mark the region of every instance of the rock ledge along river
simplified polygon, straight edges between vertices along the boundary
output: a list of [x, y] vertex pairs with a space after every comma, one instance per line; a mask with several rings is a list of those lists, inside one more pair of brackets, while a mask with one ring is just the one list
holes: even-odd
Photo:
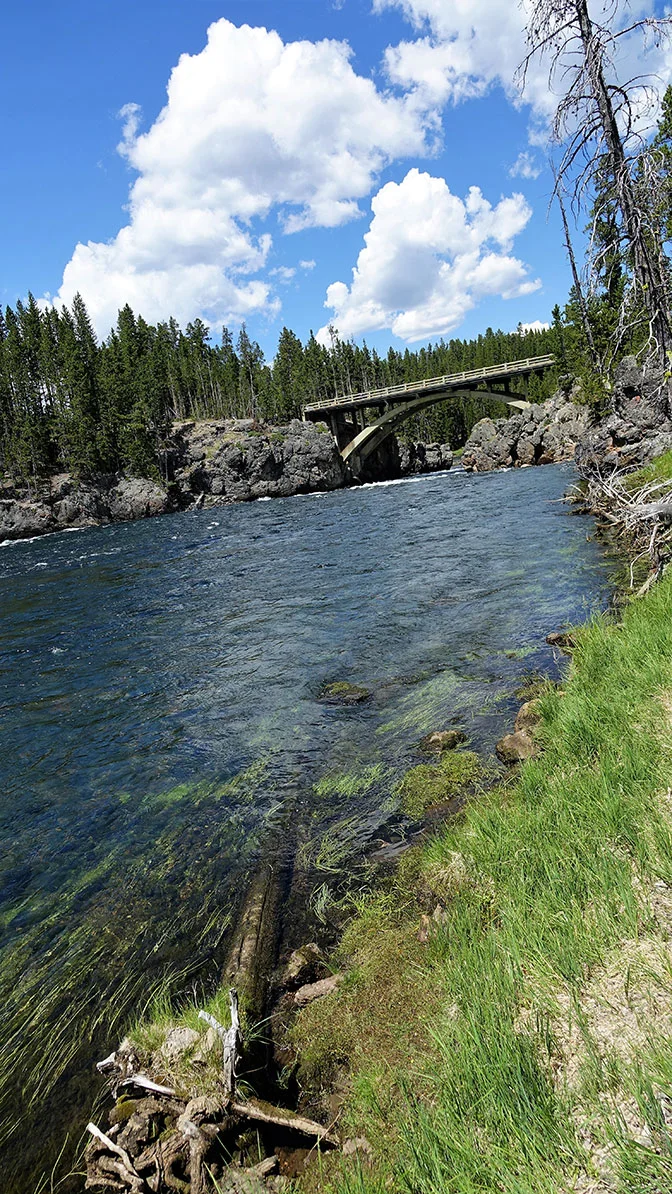
[[[50, 1166], [67, 1130], [74, 1146], [98, 1088], [91, 1063], [117, 1042], [129, 1021], [165, 986], [176, 996], [210, 987], [218, 977], [237, 900], [268, 839], [291, 835], [308, 900], [324, 895], [340, 868], [395, 815], [394, 785], [404, 769], [416, 763], [419, 738], [451, 724], [466, 730], [474, 748], [488, 755], [513, 718], [513, 690], [525, 672], [558, 667], [545, 634], [607, 603], [609, 568], [599, 547], [587, 538], [593, 523], [570, 515], [558, 500], [573, 478], [570, 468], [551, 467], [478, 476], [455, 473], [76, 532], [4, 546], [0, 553], [0, 686], [2, 699], [0, 917], [0, 1187], [5, 1194], [33, 1192], [35, 1175]], [[345, 708], [318, 699], [325, 683], [345, 680], [364, 685], [374, 694], [368, 702]]]

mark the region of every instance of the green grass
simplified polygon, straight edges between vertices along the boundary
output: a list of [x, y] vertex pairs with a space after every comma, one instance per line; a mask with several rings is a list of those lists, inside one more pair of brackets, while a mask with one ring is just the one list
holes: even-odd
[[[663, 699], [672, 689], [672, 577], [625, 610], [621, 627], [601, 617], [579, 632], [565, 691], [546, 691], [541, 697], [543, 754], [525, 766], [518, 780], [473, 800], [462, 815], [418, 852], [390, 889], [365, 903], [343, 940], [337, 962], [348, 970], [339, 992], [304, 1012], [297, 1029], [307, 1079], [327, 1087], [331, 1067], [349, 1066], [352, 1088], [341, 1122], [351, 1135], [366, 1135], [375, 1150], [371, 1168], [343, 1160], [329, 1161], [316, 1188], [339, 1194], [377, 1194], [381, 1189], [418, 1194], [559, 1194], [572, 1189], [577, 1174], [595, 1175], [606, 1164], [609, 1190], [651, 1194], [671, 1189], [672, 1142], [657, 1100], [661, 1089], [672, 1093], [672, 980], [666, 944], [672, 936], [672, 810], [662, 798], [672, 782], [672, 717]], [[418, 943], [419, 915], [437, 903], [444, 908], [425, 945]], [[624, 966], [620, 955], [638, 957], [645, 948], [662, 959], [650, 969]], [[652, 911], [651, 893], [670, 884], [669, 913]], [[641, 1039], [627, 1037], [624, 1026], [629, 1015], [641, 1017]], [[620, 1007], [611, 1036], [600, 1029], [602, 1002], [606, 1018]], [[657, 995], [648, 1010], [644, 995], [654, 984]], [[609, 999], [611, 966], [619, 999]]]
[[648, 465], [628, 475], [623, 482], [628, 490], [634, 490], [646, 484], [653, 482], [672, 480], [672, 451], [668, 451], [658, 457]]

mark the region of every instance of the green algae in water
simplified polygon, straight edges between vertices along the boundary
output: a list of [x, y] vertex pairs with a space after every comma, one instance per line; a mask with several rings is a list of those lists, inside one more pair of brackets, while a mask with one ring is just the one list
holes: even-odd
[[385, 767], [380, 762], [355, 773], [327, 774], [314, 785], [314, 793], [321, 799], [343, 798], [348, 799], [368, 794], [373, 787], [381, 783], [385, 777]]
[[396, 794], [400, 797], [402, 810], [415, 817], [421, 817], [427, 809], [446, 803], [459, 793], [461, 789], [484, 776], [484, 768], [479, 758], [474, 752], [463, 750], [456, 750], [446, 753], [437, 764], [422, 764], [410, 769], [396, 789]]

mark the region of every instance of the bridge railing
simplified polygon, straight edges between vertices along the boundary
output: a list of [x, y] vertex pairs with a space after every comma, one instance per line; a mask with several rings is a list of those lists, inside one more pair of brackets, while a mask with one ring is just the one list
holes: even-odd
[[501, 379], [551, 367], [555, 362], [555, 358], [551, 353], [547, 355], [459, 373], [426, 379], [343, 396], [329, 400], [308, 404], [304, 408], [305, 412], [342, 407], [348, 407], [368, 399], [373, 404], [379, 400], [408, 393], [418, 394], [426, 390], [445, 387], [449, 388], [459, 386], [460, 383], [490, 379]]

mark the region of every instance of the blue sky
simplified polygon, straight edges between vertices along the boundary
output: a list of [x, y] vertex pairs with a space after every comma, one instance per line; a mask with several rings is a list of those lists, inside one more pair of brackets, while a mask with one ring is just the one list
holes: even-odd
[[[242, 318], [270, 356], [283, 323], [303, 337], [333, 321], [341, 332], [380, 347], [418, 345], [441, 335], [471, 336], [487, 328], [549, 319], [552, 306], [566, 298], [569, 279], [556, 216], [547, 212], [550, 187], [544, 149], [529, 143], [530, 119], [543, 120], [549, 99], [542, 74], [532, 79], [528, 103], [516, 103], [511, 78], [523, 51], [522, 14], [514, 0], [163, 0], [33, 2], [4, 13], [0, 91], [4, 115], [0, 301], [11, 303], [28, 292], [68, 300], [80, 288], [103, 335], [123, 300], [153, 321], [175, 313], [182, 323], [195, 316], [236, 327]], [[126, 150], [118, 151], [126, 127]]]

